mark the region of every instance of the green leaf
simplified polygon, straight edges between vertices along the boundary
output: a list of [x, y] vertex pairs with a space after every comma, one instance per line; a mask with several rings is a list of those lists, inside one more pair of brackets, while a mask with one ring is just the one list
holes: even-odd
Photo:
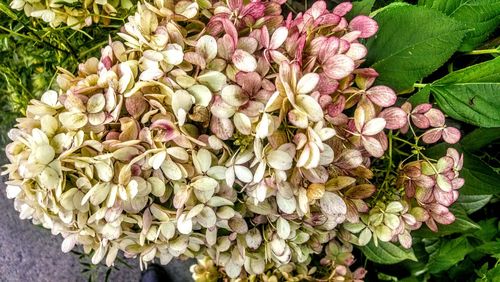
[[388, 85], [399, 91], [411, 88], [416, 81], [425, 77], [433, 72], [448, 60], [451, 55], [457, 50], [466, 31], [462, 25], [439, 12], [428, 8], [408, 5], [392, 7], [379, 12], [374, 18], [379, 23], [379, 31], [375, 37], [367, 41], [367, 47], [369, 51], [366, 63], [379, 72], [378, 83]]
[[414, 236], [424, 238], [428, 238], [439, 237], [456, 233], [460, 233], [474, 229], [478, 229], [481, 227], [478, 225], [468, 217], [466, 211], [461, 206], [454, 204], [448, 209], [453, 213], [455, 217], [455, 221], [451, 224], [447, 225], [438, 225], [438, 232], [434, 232], [430, 230], [427, 226], [425, 226], [418, 230], [411, 233]]
[[428, 264], [428, 268], [430, 273], [437, 273], [448, 269], [457, 263], [463, 260], [468, 253], [474, 249], [469, 243], [466, 237], [460, 237], [452, 240], [443, 240], [441, 244], [439, 249], [434, 253], [430, 255]]
[[351, 10], [345, 17], [349, 20], [353, 18], [358, 15], [369, 15], [373, 6], [375, 2], [375, 0], [362, 0], [360, 1], [353, 1], [352, 4], [352, 8]]
[[480, 227], [480, 229], [474, 232], [473, 235], [476, 238], [484, 242], [488, 242], [495, 238], [498, 232], [499, 233], [500, 232], [498, 228], [497, 223], [498, 219], [496, 218], [490, 218], [488, 219], [479, 221], [478, 223]]
[[500, 1], [496, 0], [420, 0], [419, 4], [439, 11], [462, 23], [466, 27], [470, 30], [465, 36], [459, 51], [470, 51], [487, 39], [490, 34], [497, 28], [500, 23]]
[[460, 205], [466, 212], [468, 214], [470, 214], [481, 209], [483, 207], [489, 202], [492, 197], [492, 195], [472, 195], [460, 194], [458, 199], [457, 201]]
[[394, 264], [408, 259], [410, 260], [417, 261], [412, 249], [407, 250], [403, 248], [392, 243], [379, 241], [377, 247], [372, 240], [369, 244], [360, 248], [364, 255], [370, 260], [377, 263], [384, 264]]
[[500, 139], [500, 128], [477, 128], [472, 132], [465, 136], [460, 142], [464, 150], [471, 152], [476, 151], [491, 143], [493, 141]]
[[431, 90], [435, 98], [437, 103], [444, 112], [455, 119], [478, 126], [487, 127], [500, 127], [500, 100], [498, 94], [500, 91], [500, 56], [498, 58], [453, 72], [442, 78], [432, 83]]
[[421, 89], [416, 93], [411, 96], [408, 100], [413, 106], [416, 106], [423, 103], [427, 103], [429, 102], [430, 92], [430, 85], [426, 85], [425, 87]]
[[459, 193], [466, 195], [485, 195], [500, 194], [500, 176], [492, 168], [482, 161], [476, 157], [468, 153], [464, 153], [464, 166], [459, 175], [465, 179], [465, 185], [460, 189]]

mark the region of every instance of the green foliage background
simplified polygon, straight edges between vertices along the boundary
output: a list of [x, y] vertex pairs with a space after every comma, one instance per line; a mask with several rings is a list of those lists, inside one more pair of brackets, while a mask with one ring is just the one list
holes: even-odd
[[[425, 229], [415, 232], [413, 249], [407, 251], [394, 244], [384, 243], [377, 247], [370, 244], [356, 252], [357, 263], [369, 269], [367, 281], [500, 281], [500, 225], [499, 221], [500, 165], [500, 40], [498, 27], [500, 23], [500, 0], [438, 0], [396, 1], [355, 0], [353, 10], [348, 17], [359, 14], [372, 15], [380, 25], [379, 34], [366, 42], [369, 52], [365, 65], [373, 67], [381, 74], [377, 83], [389, 85], [398, 91], [402, 101], [408, 97], [412, 103], [434, 102], [449, 116], [447, 123], [460, 128], [465, 137], [455, 147], [466, 155], [462, 176], [466, 181], [458, 201], [452, 208], [457, 220], [451, 225], [441, 227], [437, 234]], [[7, 0], [0, 0], [0, 104], [1, 110], [0, 143], [6, 143], [6, 132], [13, 124], [15, 118], [21, 115], [28, 101], [41, 95], [45, 90], [53, 88], [58, 66], [73, 72], [79, 63], [91, 56], [98, 55], [100, 50], [122, 25], [126, 15], [120, 20], [114, 20], [109, 26], [95, 25], [78, 32], [64, 26], [53, 29], [40, 20], [27, 18], [23, 13], [10, 11]], [[315, 0], [287, 0], [286, 11], [297, 12], [307, 8]], [[429, 156], [442, 154], [446, 147], [440, 144], [428, 150]], [[343, 1], [329, 1], [330, 8]]]

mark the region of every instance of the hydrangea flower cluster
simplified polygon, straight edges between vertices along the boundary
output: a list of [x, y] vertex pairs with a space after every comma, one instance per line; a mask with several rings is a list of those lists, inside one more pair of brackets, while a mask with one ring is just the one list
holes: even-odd
[[[390, 87], [373, 84], [378, 74], [374, 69], [360, 67], [368, 51], [360, 41], [377, 33], [377, 22], [366, 16], [358, 16], [349, 21], [344, 17], [352, 6], [347, 1], [329, 12], [324, 1], [317, 1], [305, 12], [285, 19], [280, 15], [283, 1], [269, 0], [216, 2], [205, 0], [190, 1], [157, 0], [152, 3], [140, 4], [119, 33], [122, 41], [110, 41], [99, 58], [91, 58], [79, 65], [77, 75], [63, 70], [57, 79], [59, 92], [49, 91], [28, 106], [26, 115], [8, 135], [13, 141], [6, 149], [10, 163], [5, 173], [9, 175], [7, 191], [20, 215], [63, 236], [62, 250], [67, 253], [78, 244], [93, 257], [91, 262], [112, 265], [119, 250], [129, 257], [139, 257], [142, 266], [158, 258], [163, 265], [175, 257], [195, 257], [203, 260], [192, 269], [198, 281], [210, 281], [222, 277], [271, 281], [316, 277], [360, 281], [365, 276], [365, 269], [349, 270], [353, 263], [352, 244], [363, 245], [371, 241], [399, 241], [405, 247], [411, 247], [411, 232], [425, 223], [435, 231], [436, 223], [449, 224], [454, 218], [447, 208], [455, 201], [463, 181], [458, 174], [463, 159], [453, 148], [438, 161], [427, 158], [417, 141], [456, 143], [461, 136], [458, 130], [445, 126], [443, 113], [429, 105], [395, 107], [397, 96]], [[411, 145], [415, 152], [395, 168], [391, 158], [383, 157], [398, 142]], [[382, 175], [373, 169], [388, 160], [389, 164]], [[417, 130], [433, 127], [417, 137]]]
[[128, 10], [135, 6], [136, 0], [106, 0], [64, 1], [52, 1], [30, 0], [12, 0], [10, 7], [15, 10], [23, 11], [29, 17], [39, 18], [48, 23], [54, 28], [64, 23], [74, 29], [80, 29], [93, 23], [101, 22], [106, 25], [110, 23], [112, 17], [117, 16], [120, 10]]

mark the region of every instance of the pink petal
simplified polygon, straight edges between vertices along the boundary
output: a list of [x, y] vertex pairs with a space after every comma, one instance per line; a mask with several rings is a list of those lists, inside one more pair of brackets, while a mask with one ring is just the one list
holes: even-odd
[[349, 75], [354, 70], [355, 66], [354, 61], [349, 57], [345, 55], [339, 54], [331, 57], [327, 60], [324, 67], [324, 71], [327, 76], [333, 79], [341, 79]]
[[329, 78], [325, 73], [319, 73], [320, 79], [317, 87], [317, 91], [319, 91], [321, 95], [327, 95], [331, 94], [336, 91], [339, 85], [338, 81], [334, 79]]
[[422, 137], [423, 142], [428, 143], [426, 144], [431, 144], [436, 142], [441, 138], [442, 134], [442, 129], [432, 129], [425, 132]]
[[461, 134], [459, 130], [453, 127], [446, 127], [443, 131], [443, 140], [448, 143], [450, 144], [454, 144], [458, 142], [460, 140]]
[[434, 220], [439, 223], [442, 224], [447, 225], [453, 223], [455, 220], [455, 216], [450, 212], [446, 212], [448, 213], [438, 214], [434, 214], [432, 215]]
[[378, 25], [376, 21], [367, 16], [361, 15], [352, 19], [350, 23], [349, 24], [349, 28], [352, 30], [358, 30], [362, 32], [360, 36], [360, 38], [367, 38], [372, 36], [376, 33], [378, 29]]
[[457, 190], [461, 188], [465, 183], [465, 180], [462, 178], [456, 178], [452, 180], [452, 182], [453, 190]]
[[314, 18], [315, 19], [324, 14], [327, 10], [326, 3], [323, 1], [317, 1], [311, 6], [312, 7], [305, 12], [309, 14]]
[[426, 104], [420, 104], [416, 106], [412, 112], [413, 113], [423, 114], [429, 111], [432, 107], [432, 105], [428, 103], [424, 103]]
[[445, 122], [445, 118], [443, 114], [440, 110], [436, 109], [431, 109], [424, 114], [429, 120], [430, 124], [430, 126], [435, 127], [439, 127], [443, 126]]
[[430, 189], [435, 185], [435, 181], [432, 177], [425, 175], [421, 174], [419, 177], [414, 180], [416, 185], [423, 188]]
[[337, 99], [335, 103], [328, 105], [327, 110], [328, 115], [332, 117], [335, 117], [342, 113], [345, 107], [345, 97], [342, 95], [340, 95]]
[[243, 7], [243, 9], [241, 9], [241, 15], [244, 16], [248, 15], [252, 17], [255, 21], [256, 20], [263, 17], [264, 15], [265, 7], [264, 3], [260, 2], [251, 2]]
[[367, 54], [367, 50], [365, 46], [359, 43], [353, 43], [349, 45], [351, 46], [350, 47], [346, 54], [346, 55], [350, 57], [354, 60], [360, 60], [364, 58]]
[[392, 107], [390, 108], [384, 109], [379, 115], [379, 117], [384, 118], [386, 121], [386, 128], [389, 129], [399, 129], [406, 125], [408, 121], [408, 117], [406, 113], [400, 108], [396, 107]]
[[256, 59], [252, 55], [247, 52], [240, 49], [236, 49], [232, 57], [232, 60], [236, 68], [241, 71], [247, 72], [251, 72], [255, 71], [257, 67], [257, 63]]
[[434, 232], [437, 232], [438, 230], [438, 228], [435, 222], [432, 218], [430, 218], [424, 222], [426, 223], [426, 224], [429, 228], [430, 229]]
[[226, 118], [218, 118], [214, 116], [212, 116], [210, 123], [210, 128], [213, 133], [219, 138], [223, 140], [226, 140], [232, 137], [234, 132], [234, 126], [231, 120]]
[[343, 16], [347, 14], [352, 8], [352, 4], [349, 2], [344, 2], [338, 5], [334, 8], [333, 13], [337, 15], [342, 17]]
[[441, 174], [438, 174], [436, 178], [436, 184], [438, 187], [440, 189], [446, 192], [450, 192], [452, 189], [453, 188], [450, 179], [449, 179], [445, 176]]
[[319, 57], [320, 61], [325, 62], [334, 54], [337, 54], [339, 48], [340, 42], [340, 40], [336, 37], [328, 37], [330, 38], [325, 38], [325, 39], [318, 42], [319, 45], [320, 43], [319, 50]]
[[279, 28], [275, 30], [271, 38], [270, 42], [269, 49], [276, 49], [278, 48], [284, 43], [288, 36], [288, 29], [285, 27], [279, 27]]
[[382, 118], [375, 118], [373, 119], [368, 121], [364, 126], [362, 132], [363, 135], [371, 136], [376, 134], [382, 131], [386, 125], [386, 120]]
[[266, 25], [264, 25], [260, 33], [260, 42], [259, 42], [264, 48], [268, 49], [270, 44], [270, 37], [269, 32]]
[[261, 88], [262, 83], [262, 79], [260, 75], [258, 73], [254, 72], [245, 73], [243, 72], [239, 72], [236, 76], [236, 81], [241, 87], [241, 88], [249, 94], [254, 94], [258, 92]]
[[230, 59], [235, 50], [235, 44], [234, 44], [232, 39], [229, 35], [225, 34], [225, 35], [217, 40], [218, 50], [218, 55], [222, 58], [227, 60]]
[[382, 146], [379, 141], [375, 138], [370, 136], [363, 136], [362, 139], [362, 143], [367, 152], [374, 157], [378, 158], [383, 156], [384, 152]]
[[443, 205], [445, 206], [449, 206], [453, 203], [455, 202], [453, 194], [453, 192], [445, 192], [440, 189], [434, 189], [434, 197], [438, 203]]
[[327, 14], [320, 16], [315, 22], [315, 24], [324, 26], [329, 25], [336, 25], [340, 22], [341, 18], [340, 16], [333, 14]]
[[375, 86], [366, 91], [366, 93], [369, 99], [374, 103], [378, 105], [383, 107], [387, 107], [391, 106], [396, 102], [397, 98], [397, 97], [394, 91], [390, 88], [386, 86]]
[[430, 125], [429, 119], [424, 115], [422, 114], [412, 114], [411, 117], [413, 124], [419, 128], [423, 129], [427, 129]]
[[436, 169], [438, 172], [439, 173], [447, 172], [451, 170], [453, 166], [454, 163], [452, 158], [447, 156], [444, 156], [439, 159], [436, 165]]

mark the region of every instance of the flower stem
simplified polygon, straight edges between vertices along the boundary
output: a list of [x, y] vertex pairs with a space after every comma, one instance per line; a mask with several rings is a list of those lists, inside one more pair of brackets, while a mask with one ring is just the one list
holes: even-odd
[[481, 50], [474, 50], [467, 53], [464, 54], [466, 55], [475, 55], [492, 54], [500, 54], [500, 49], [483, 49]]
[[418, 88], [425, 88], [423, 87], [427, 86], [427, 84], [419, 83], [414, 83], [413, 87]]

